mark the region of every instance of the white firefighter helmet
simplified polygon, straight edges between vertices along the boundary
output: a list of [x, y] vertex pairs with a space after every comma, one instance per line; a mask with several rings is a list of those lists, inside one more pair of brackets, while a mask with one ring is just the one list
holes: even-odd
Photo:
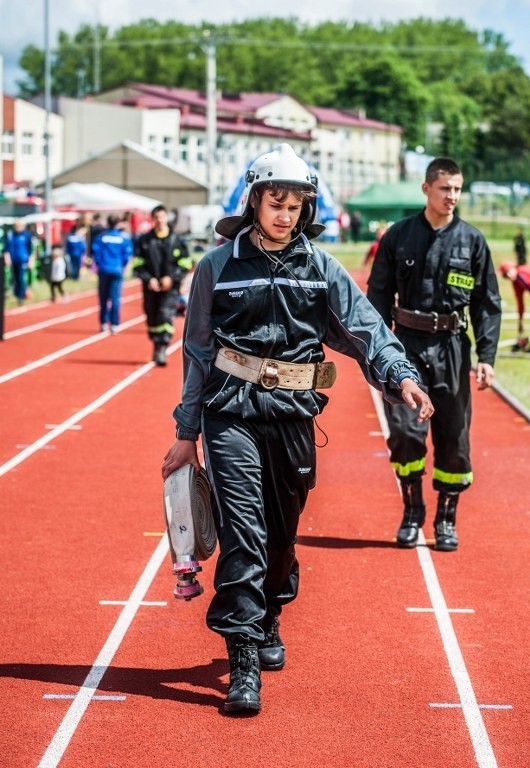
[[[283, 143], [255, 159], [245, 174], [246, 186], [241, 205], [241, 214], [237, 216], [229, 216], [222, 219], [216, 225], [217, 232], [223, 236], [231, 239], [246, 226], [252, 224], [254, 217], [254, 210], [251, 205], [251, 197], [254, 190], [259, 186], [269, 183], [278, 183], [297, 187], [302, 190], [314, 193], [316, 198], [318, 182], [316, 175], [312, 174], [308, 165], [301, 157], [297, 155], [291, 145], [287, 143]], [[303, 207], [300, 222], [303, 230], [310, 237], [315, 237], [326, 228], [321, 225], [314, 224], [316, 209], [316, 199], [314, 203], [306, 202]]]
[[260, 156], [255, 160], [245, 174], [246, 187], [243, 199], [241, 215], [245, 216], [249, 210], [251, 194], [256, 187], [269, 182], [283, 183], [296, 186], [316, 194], [317, 186], [317, 177], [312, 175], [308, 166], [304, 160], [296, 154], [291, 145], [287, 143], [282, 143], [272, 150]]

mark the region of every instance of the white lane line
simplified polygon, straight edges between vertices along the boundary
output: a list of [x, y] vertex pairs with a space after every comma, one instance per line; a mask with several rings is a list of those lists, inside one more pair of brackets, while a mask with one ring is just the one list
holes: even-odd
[[[8, 340], [56, 325], [71, 321], [92, 314], [99, 313], [99, 307], [96, 305], [86, 309], [73, 312], [33, 324], [10, 332], [4, 333], [4, 340]], [[123, 297], [121, 303], [124, 304], [134, 301], [141, 297], [142, 293], [136, 293], [131, 295]]]
[[[464, 660], [451, 620], [450, 616], [429, 549], [427, 548], [423, 531], [419, 532], [419, 545], [416, 549], [425, 582], [433, 608], [451, 673], [456, 686], [477, 762], [478, 768], [497, 768], [497, 763]], [[390, 434], [380, 395], [373, 387], [369, 388], [385, 438]]]
[[[35, 361], [0, 376], [0, 384], [4, 383], [26, 373], [30, 372], [34, 370], [82, 348], [90, 345], [105, 338], [109, 338], [109, 333], [104, 331], [81, 340]], [[145, 320], [145, 316], [142, 315], [122, 323], [117, 329], [116, 334]]]
[[[19, 307], [15, 307], [5, 310], [5, 315], [9, 316], [13, 315], [24, 314], [41, 308], [50, 306], [50, 299], [46, 300], [42, 300], [38, 302], [32, 302]], [[97, 296], [97, 289], [88, 289], [84, 291], [76, 292], [69, 294], [67, 298], [68, 302], [73, 302], [78, 299], [84, 298], [88, 296]]]
[[[127, 697], [123, 695], [94, 695], [91, 700], [104, 701], [124, 701]], [[65, 699], [70, 700], [75, 699], [77, 694], [44, 694], [42, 699], [52, 700], [56, 699], [65, 700]]]
[[69, 744], [83, 715], [94, 696], [99, 684], [126, 634], [158, 570], [166, 557], [169, 549], [167, 537], [163, 537], [160, 541], [132, 592], [118, 619], [78, 693], [75, 697], [39, 764], [37, 768], [56, 768]]
[[[513, 709], [513, 705], [497, 704], [481, 704], [477, 706], [481, 709], [494, 710], [509, 710]], [[432, 708], [442, 708], [461, 709], [463, 704], [457, 703], [431, 703], [428, 705]]]
[[[471, 614], [475, 613], [474, 609], [464, 608], [448, 608], [448, 613], [465, 614]], [[434, 612], [434, 608], [408, 607], [410, 608], [406, 608], [406, 612], [423, 613], [429, 612], [430, 613]]]
[[[29, 445], [7, 462], [0, 466], [0, 477], [8, 472], [38, 451], [46, 447], [50, 442], [89, 415], [151, 370], [155, 366], [154, 362], [149, 362], [130, 374], [121, 381], [98, 398], [33, 443]], [[167, 349], [169, 355], [182, 346], [182, 340], [179, 340]]]
[[[167, 606], [167, 601], [143, 601], [141, 604], [142, 607], [146, 606], [151, 607], [163, 607]], [[120, 605], [122, 606], [127, 604], [127, 601], [121, 600], [100, 600], [99, 603], [101, 605]]]

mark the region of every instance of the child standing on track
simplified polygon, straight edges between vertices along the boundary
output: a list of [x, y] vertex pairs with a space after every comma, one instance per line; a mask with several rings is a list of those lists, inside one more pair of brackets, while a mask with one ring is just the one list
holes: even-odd
[[246, 192], [241, 215], [222, 219], [215, 228], [227, 241], [204, 256], [199, 263], [192, 283], [184, 330], [184, 382], [181, 403], [176, 407], [177, 439], [163, 459], [163, 478], [187, 463], [199, 470], [196, 442], [201, 432], [206, 463], [215, 501], [214, 515], [220, 548], [215, 577], [215, 594], [207, 613], [207, 625], [226, 639], [230, 663], [230, 684], [224, 710], [229, 713], [250, 713], [260, 711], [261, 669], [281, 670], [285, 663], [285, 648], [278, 631], [281, 608], [296, 598], [300, 573], [294, 549], [299, 518], [316, 477], [314, 420], [329, 400], [322, 390], [333, 386], [334, 365], [324, 362], [324, 344], [357, 360], [367, 380], [393, 402], [406, 403], [422, 422], [434, 412], [430, 400], [419, 387], [416, 371], [409, 363], [401, 346], [350, 276], [333, 257], [310, 242], [324, 229], [315, 223], [317, 181], [302, 158], [297, 156], [290, 145], [283, 144], [256, 159], [246, 174]]
[[66, 277], [66, 261], [63, 249], [59, 246], [53, 246], [51, 254], [51, 272], [50, 277], [51, 297], [51, 301], [55, 303], [57, 291], [63, 298], [64, 294], [63, 284]]

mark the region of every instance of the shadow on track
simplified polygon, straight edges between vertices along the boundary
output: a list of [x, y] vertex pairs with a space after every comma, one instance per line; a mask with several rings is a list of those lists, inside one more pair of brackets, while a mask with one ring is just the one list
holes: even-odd
[[[144, 696], [189, 704], [219, 708], [224, 699], [228, 686], [221, 678], [228, 675], [228, 659], [212, 659], [211, 663], [188, 668], [176, 669], [160, 669], [108, 667], [96, 691], [114, 694]], [[15, 664], [0, 664], [0, 678], [32, 680], [55, 684], [60, 686], [81, 687], [92, 668], [87, 665], [35, 664]], [[221, 696], [199, 690], [189, 690], [188, 686], [218, 691]], [[53, 690], [46, 693], [65, 694], [76, 694], [73, 690]], [[187, 688], [179, 688], [180, 683]]]

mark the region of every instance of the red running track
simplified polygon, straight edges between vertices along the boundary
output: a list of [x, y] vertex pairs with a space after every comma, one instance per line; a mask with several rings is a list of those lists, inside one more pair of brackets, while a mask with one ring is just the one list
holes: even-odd
[[[178, 345], [167, 369], [153, 368], [143, 323], [139, 320], [112, 338], [107, 336], [0, 384], [0, 471], [2, 580], [0, 634], [2, 642], [0, 763], [13, 768], [76, 766], [156, 768], [186, 762], [207, 768], [336, 765], [369, 768], [493, 768], [522, 768], [528, 764], [528, 470], [529, 425], [493, 392], [477, 393], [474, 400], [473, 453], [476, 484], [462, 497], [459, 527], [461, 546], [457, 553], [436, 553], [427, 544], [412, 551], [397, 550], [393, 541], [401, 506], [372, 395], [354, 362], [335, 357], [340, 374], [329, 405], [318, 422], [330, 440], [319, 452], [318, 484], [301, 519], [298, 553], [302, 572], [299, 598], [282, 615], [282, 632], [289, 660], [282, 673], [263, 673], [263, 711], [256, 719], [235, 719], [221, 714], [229, 672], [222, 640], [205, 628], [204, 615], [212, 591], [213, 559], [203, 564], [204, 596], [184, 604], [171, 598], [174, 584], [162, 531], [160, 460], [173, 438], [172, 410], [180, 392], [181, 366]], [[8, 339], [2, 344], [0, 374], [5, 374], [99, 332], [95, 314]], [[90, 297], [7, 317], [7, 331], [91, 305]], [[142, 317], [138, 298], [124, 305], [124, 322]], [[428, 490], [427, 540], [430, 536], [435, 495]]]

